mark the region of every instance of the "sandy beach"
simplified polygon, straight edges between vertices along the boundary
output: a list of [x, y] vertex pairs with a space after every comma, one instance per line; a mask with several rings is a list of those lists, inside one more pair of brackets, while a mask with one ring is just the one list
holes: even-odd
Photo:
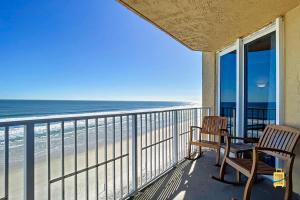
[[[88, 170], [88, 184], [86, 184], [86, 171], [82, 172], [77, 175], [77, 189], [78, 199], [87, 199], [86, 186], [88, 185], [88, 199], [96, 199], [97, 192], [96, 187], [96, 180], [98, 179], [98, 199], [105, 199], [106, 194], [105, 190], [107, 187], [107, 195], [108, 199], [113, 199], [114, 195], [113, 189], [115, 186], [115, 195], [116, 199], [122, 198], [121, 191], [125, 196], [131, 189], [131, 140], [127, 140], [127, 136], [125, 134], [122, 141], [122, 155], [129, 153], [129, 157], [125, 155], [122, 159], [122, 165], [120, 158], [107, 164], [107, 186], [105, 183], [105, 164]], [[145, 148], [147, 140], [147, 146], [151, 145], [151, 139], [153, 145], [156, 136], [156, 142], [172, 137], [172, 131], [166, 131], [162, 134], [164, 130], [161, 127], [160, 138], [158, 128], [155, 135], [155, 131], [148, 132], [146, 140], [145, 134], [137, 137], [138, 145], [138, 183], [140, 185], [145, 183], [158, 174], [172, 165], [172, 139], [166, 141], [143, 150], [141, 157], [141, 143]], [[39, 199], [43, 200], [48, 198], [48, 193], [47, 189], [48, 185], [47, 175], [48, 171], [46, 153], [36, 159], [35, 168], [35, 196]], [[22, 199], [24, 191], [23, 188], [23, 168], [21, 164], [9, 167], [9, 199], [15, 200]], [[105, 162], [105, 154], [107, 151], [107, 160], [113, 159], [115, 153], [116, 158], [121, 156], [121, 140], [116, 140], [115, 145], [109, 143], [106, 151], [104, 145], [100, 144], [98, 150], [98, 163]], [[62, 165], [60, 153], [61, 148], [57, 147], [51, 150], [51, 180], [61, 177], [62, 169]], [[65, 149], [64, 165], [65, 175], [75, 172], [75, 149]], [[74, 199], [75, 191], [75, 175], [69, 177], [64, 180], [65, 195], [65, 199]], [[51, 184], [51, 199], [62, 199], [62, 180]], [[79, 149], [77, 155], [77, 171], [86, 168], [86, 154], [85, 149]], [[89, 167], [96, 165], [96, 147], [94, 142], [89, 145], [88, 155]], [[96, 171], [98, 168], [98, 178], [96, 177]], [[2, 172], [0, 180], [4, 180]], [[127, 152], [127, 141], [129, 148], [129, 152]], [[121, 180], [122, 182], [122, 190], [121, 187]]]

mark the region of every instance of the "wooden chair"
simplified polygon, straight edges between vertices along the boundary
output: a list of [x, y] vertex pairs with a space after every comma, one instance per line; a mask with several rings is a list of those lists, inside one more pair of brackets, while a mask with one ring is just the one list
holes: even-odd
[[[227, 118], [218, 116], [205, 116], [202, 123], [202, 127], [195, 126], [191, 126], [190, 128], [189, 139], [188, 151], [188, 155], [187, 159], [194, 160], [198, 158], [202, 155], [201, 147], [205, 147], [212, 148], [216, 150], [216, 165], [220, 165], [220, 156], [221, 140], [221, 136], [227, 135]], [[191, 153], [191, 148], [192, 144], [199, 147], [199, 154], [196, 158], [192, 158]], [[199, 129], [199, 140], [194, 142], [193, 137], [193, 130], [195, 129]], [[206, 135], [208, 139], [204, 141], [204, 137], [200, 137], [203, 135]]]
[[226, 181], [224, 180], [225, 170], [226, 166], [229, 165], [246, 176], [248, 180], [245, 187], [243, 198], [245, 200], [250, 200], [251, 191], [256, 175], [273, 175], [276, 169], [259, 160], [259, 156], [258, 153], [264, 153], [273, 156], [282, 160], [286, 161], [284, 171], [286, 174], [286, 188], [285, 195], [284, 199], [287, 200], [291, 199], [292, 189], [292, 172], [295, 155], [293, 152], [298, 141], [300, 136], [300, 131], [291, 127], [275, 125], [268, 125], [265, 129], [256, 147], [253, 148], [253, 156], [252, 160], [250, 159], [234, 158], [229, 157], [231, 139], [234, 139], [234, 137], [226, 136], [227, 145], [219, 176], [219, 178], [213, 177], [213, 178], [222, 182], [231, 184], [235, 184], [234, 182]]

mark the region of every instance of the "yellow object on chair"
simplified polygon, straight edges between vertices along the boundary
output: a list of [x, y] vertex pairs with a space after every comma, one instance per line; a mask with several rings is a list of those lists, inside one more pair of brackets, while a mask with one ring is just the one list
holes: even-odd
[[273, 184], [275, 188], [278, 187], [285, 187], [285, 174], [282, 169], [276, 169], [276, 172], [273, 173]]

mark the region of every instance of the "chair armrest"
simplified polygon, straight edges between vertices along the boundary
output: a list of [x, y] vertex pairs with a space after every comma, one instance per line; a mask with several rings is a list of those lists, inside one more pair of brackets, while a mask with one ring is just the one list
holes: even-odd
[[230, 136], [228, 130], [226, 129], [219, 129], [221, 137], [222, 136]]
[[197, 128], [201, 130], [202, 128], [203, 127], [195, 126], [191, 126], [190, 128], [192, 129]]
[[274, 152], [287, 154], [293, 157], [296, 155], [294, 153], [283, 150], [271, 148], [263, 147], [254, 147], [258, 150], [256, 151], [273, 151]]
[[230, 149], [231, 142], [231, 138], [228, 133], [226, 136], [225, 134], [225, 142], [226, 146], [225, 147], [225, 151], [224, 155], [225, 157], [229, 157]]
[[230, 141], [232, 139], [244, 140], [245, 142], [252, 143], [258, 143], [258, 140], [255, 138], [249, 138], [239, 137], [235, 137], [229, 136]]

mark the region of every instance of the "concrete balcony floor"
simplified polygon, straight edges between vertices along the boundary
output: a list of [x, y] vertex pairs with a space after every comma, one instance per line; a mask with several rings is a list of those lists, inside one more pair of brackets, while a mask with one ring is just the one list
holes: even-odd
[[[242, 178], [243, 186], [238, 186], [230, 185], [219, 182], [212, 179], [211, 175], [218, 176], [219, 171], [219, 167], [214, 166], [215, 159], [213, 151], [204, 152], [204, 156], [193, 162], [186, 160], [173, 169], [168, 173], [141, 191], [134, 197], [131, 199], [139, 199], [143, 200], [150, 199], [156, 200], [157, 199], [181, 199], [196, 200], [200, 199], [207, 200], [232, 199], [233, 196], [238, 199], [242, 199], [245, 184], [247, 179], [244, 177]], [[276, 200], [282, 200], [284, 196], [284, 189], [278, 188], [274, 189], [271, 181], [263, 177], [259, 177], [252, 189], [251, 199], [260, 200], [260, 199], [265, 200], [269, 199]], [[235, 172], [228, 166], [226, 176], [227, 180], [235, 180]], [[298, 196], [294, 195], [292, 199], [298, 199]]]

